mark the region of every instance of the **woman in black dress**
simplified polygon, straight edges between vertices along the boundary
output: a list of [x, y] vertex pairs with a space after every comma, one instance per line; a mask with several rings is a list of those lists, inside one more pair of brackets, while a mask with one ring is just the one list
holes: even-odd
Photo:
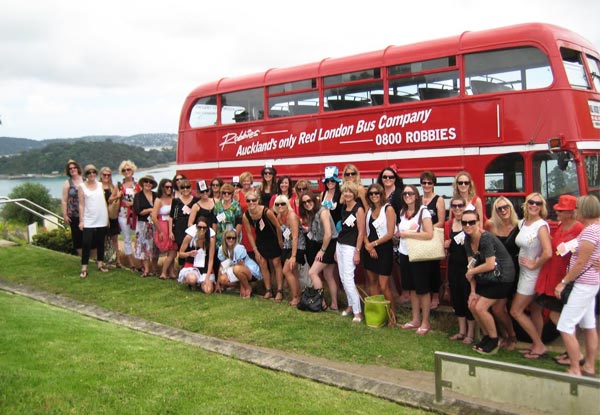
[[[193, 196], [190, 181], [184, 178], [179, 180], [178, 185], [180, 196], [173, 199], [169, 216], [170, 237], [177, 245], [180, 248], [184, 238], [186, 236], [185, 231], [188, 227], [189, 220], [189, 216], [192, 211], [193, 205], [198, 201], [197, 197]], [[180, 254], [178, 261], [180, 266], [183, 266], [184, 261]]]
[[[249, 191], [246, 195], [246, 201], [248, 205], [248, 209], [242, 218], [249, 240], [255, 254], [255, 258], [259, 265], [264, 278], [265, 287], [267, 291], [264, 298], [272, 298], [270, 273], [269, 268], [270, 264], [275, 273], [277, 288], [277, 292], [275, 298], [275, 302], [281, 302], [283, 298], [283, 273], [281, 259], [283, 240], [280, 224], [272, 210], [262, 205], [259, 205], [259, 195], [254, 191]], [[255, 237], [252, 228], [255, 230], [256, 236]]]
[[[367, 190], [367, 201], [369, 209], [366, 215], [366, 232], [362, 257], [363, 265], [366, 270], [370, 295], [375, 295], [383, 293], [384, 297], [393, 305], [393, 298], [390, 284], [393, 262], [393, 244], [392, 240], [395, 228], [396, 215], [392, 206], [386, 202], [384, 190], [379, 184], [371, 184]], [[388, 324], [391, 328], [396, 325], [395, 313], [391, 313], [392, 317]]]

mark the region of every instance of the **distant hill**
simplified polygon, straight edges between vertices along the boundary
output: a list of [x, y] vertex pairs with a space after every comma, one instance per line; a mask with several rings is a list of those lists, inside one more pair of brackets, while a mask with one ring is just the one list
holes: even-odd
[[[172, 134], [157, 135], [149, 134], [134, 137], [144, 143], [143, 147], [118, 142], [106, 138], [102, 141], [97, 137], [87, 137], [75, 140], [43, 140], [47, 143], [43, 147], [22, 152], [20, 154], [7, 157], [0, 157], [0, 175], [16, 176], [28, 174], [41, 175], [58, 173], [63, 175], [65, 163], [70, 159], [77, 160], [82, 166], [92, 163], [98, 168], [106, 166], [116, 170], [121, 162], [126, 159], [132, 160], [139, 168], [147, 168], [162, 164], [175, 163], [175, 153], [176, 135]], [[146, 150], [152, 147], [167, 147], [160, 150], [154, 149]]]
[[8, 137], [0, 137], [0, 156], [16, 154], [33, 149], [40, 148], [48, 144], [41, 141], [33, 140], [29, 139]]
[[86, 136], [75, 138], [56, 138], [41, 140], [33, 140], [24, 138], [6, 137], [0, 137], [0, 156], [20, 154], [25, 151], [42, 148], [49, 144], [62, 143], [72, 143], [77, 141], [90, 142], [100, 142], [110, 140], [114, 143], [119, 143], [142, 147], [146, 149], [155, 148], [166, 148], [168, 147], [175, 148], [177, 144], [177, 134], [164, 133], [146, 134], [138, 134], [130, 136], [106, 135], [90, 136]]

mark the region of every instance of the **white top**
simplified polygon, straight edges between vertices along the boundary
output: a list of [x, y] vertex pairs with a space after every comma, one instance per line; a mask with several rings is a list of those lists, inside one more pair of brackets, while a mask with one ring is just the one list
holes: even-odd
[[[409, 231], [407, 230], [417, 231], [419, 224], [418, 222], [420, 213], [418, 211], [411, 219], [407, 219], [404, 212], [400, 217], [400, 221], [397, 226], [399, 231]], [[406, 238], [400, 238], [400, 241], [398, 251], [404, 255], [408, 255], [408, 251], [406, 243]], [[425, 205], [422, 205], [421, 208], [422, 215], [420, 220], [427, 218], [431, 219], [431, 215], [429, 211]]]
[[104, 196], [104, 192], [101, 185], [97, 182], [95, 190], [90, 190], [84, 183], [80, 184], [80, 189], [83, 193], [84, 197], [84, 201], [83, 224], [84, 228], [94, 228], [107, 227], [109, 222], [106, 201]]
[[[519, 253], [519, 257], [523, 257], [534, 260], [539, 257], [542, 251], [542, 246], [538, 236], [539, 234], [539, 229], [544, 226], [549, 230], [549, 226], [545, 220], [541, 218], [529, 225], [526, 225], [524, 220], [522, 220], [520, 230], [515, 239], [515, 243], [520, 248]], [[521, 265], [519, 274], [520, 278], [526, 277], [537, 278], [541, 269], [541, 268], [531, 270]]]
[[[373, 225], [376, 231], [378, 238], [381, 238], [387, 234], [387, 221], [386, 208], [391, 205], [387, 203], [381, 207], [379, 214], [377, 218], [373, 220]], [[373, 211], [374, 210], [370, 208], [367, 213], [366, 218], [366, 228], [367, 238], [370, 234], [370, 228], [369, 224]]]

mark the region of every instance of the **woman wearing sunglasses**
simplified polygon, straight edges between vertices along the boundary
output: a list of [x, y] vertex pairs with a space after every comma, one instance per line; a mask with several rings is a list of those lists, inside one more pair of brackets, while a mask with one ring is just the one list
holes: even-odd
[[[371, 184], [367, 190], [368, 204], [369, 208], [365, 218], [366, 228], [362, 261], [367, 274], [368, 285], [370, 295], [376, 295], [383, 293], [384, 297], [393, 305], [394, 300], [390, 286], [390, 279], [392, 274], [393, 258], [393, 238], [395, 227], [396, 215], [392, 206], [386, 202], [384, 190], [380, 184]], [[394, 308], [392, 306], [391, 318], [387, 326], [396, 327], [396, 320]]]
[[158, 266], [158, 249], [155, 245], [154, 240], [154, 227], [151, 218], [154, 204], [157, 194], [152, 190], [158, 186], [152, 175], [146, 175], [140, 179], [140, 185], [143, 187], [141, 192], [136, 193], [133, 203], [134, 210], [137, 216], [135, 258], [142, 262], [143, 267], [142, 278], [147, 277], [154, 273]]
[[[171, 210], [169, 214], [170, 237], [181, 249], [181, 245], [186, 234], [185, 232], [188, 227], [189, 219], [193, 206], [199, 200], [192, 193], [190, 180], [184, 178], [179, 180], [178, 185], [180, 196], [173, 199], [171, 206]], [[184, 261], [180, 255], [179, 258], [179, 266], [183, 265]]]
[[215, 251], [216, 249], [215, 232], [209, 228], [207, 219], [203, 217], [198, 217], [195, 227], [188, 228], [179, 250], [179, 256], [184, 259], [184, 266], [180, 271], [178, 279], [179, 283], [187, 285], [192, 290], [199, 288], [205, 293], [209, 294], [214, 291], [215, 277], [213, 272]]
[[483, 209], [483, 204], [481, 198], [476, 194], [476, 190], [471, 175], [466, 171], [460, 171], [455, 177], [453, 184], [453, 195], [458, 196], [462, 196], [467, 202], [466, 210], [475, 210], [481, 219], [480, 224], [483, 231], [483, 225], [486, 219]]
[[262, 180], [259, 186], [258, 190], [260, 195], [261, 205], [268, 206], [270, 202], [272, 195], [276, 193], [277, 174], [275, 168], [270, 166], [266, 166], [262, 169], [261, 174]]
[[242, 211], [238, 202], [233, 199], [235, 189], [233, 185], [228, 183], [224, 183], [221, 188], [221, 199], [216, 202], [213, 211], [217, 225], [216, 240], [217, 246], [221, 246], [223, 241], [222, 238], [225, 231], [228, 230], [235, 229], [238, 236], [239, 236], [242, 228]]
[[400, 213], [400, 221], [397, 226], [396, 236], [400, 238], [399, 249], [399, 262], [403, 289], [409, 290], [412, 312], [412, 317], [411, 321], [401, 326], [402, 329], [416, 329], [417, 335], [425, 335], [431, 330], [430, 317], [430, 307], [432, 287], [430, 277], [428, 273], [430, 266], [425, 262], [410, 262], [406, 239], [410, 238], [422, 240], [428, 240], [433, 238], [433, 227], [429, 211], [423, 206], [416, 185], [406, 185], [402, 193], [402, 207]]
[[[471, 287], [469, 298], [469, 307], [484, 335], [479, 343], [472, 348], [480, 354], [495, 354], [499, 347], [498, 331], [495, 322], [494, 317], [490, 312], [496, 302], [506, 298], [514, 278], [514, 267], [510, 255], [500, 240], [490, 233], [482, 230], [478, 213], [473, 210], [465, 210], [462, 215], [461, 223], [465, 236], [464, 244], [469, 264], [465, 276]], [[499, 277], [493, 280], [484, 280], [480, 274], [494, 271], [497, 267], [499, 271]], [[496, 318], [502, 317], [495, 314]]]
[[[316, 195], [311, 192], [307, 192], [300, 195], [300, 199], [301, 203], [300, 210], [302, 220], [308, 225], [306, 257], [310, 268], [308, 273], [314, 288], [320, 290], [324, 287], [321, 278], [321, 273], [329, 288], [331, 300], [329, 307], [333, 311], [338, 311], [337, 292], [338, 288], [335, 276], [335, 263], [334, 256], [338, 233], [329, 210], [321, 205]], [[327, 309], [324, 299], [323, 301], [323, 310]]]
[[141, 186], [135, 181], [134, 177], [137, 167], [131, 160], [125, 160], [120, 163], [119, 170], [123, 177], [123, 182], [117, 184], [118, 190], [117, 196], [121, 199], [118, 220], [123, 240], [124, 249], [124, 253], [126, 261], [126, 266], [129, 266], [132, 272], [138, 271], [133, 256], [133, 241], [131, 235], [135, 232], [136, 226], [137, 216], [134, 211], [133, 206], [134, 195], [142, 190]]
[[62, 192], [62, 204], [61, 202], [64, 223], [70, 225], [73, 248], [77, 253], [81, 257], [82, 249], [82, 234], [79, 225], [80, 220], [79, 213], [79, 202], [78, 193], [79, 187], [84, 181], [82, 174], [82, 169], [79, 163], [73, 160], [69, 160], [65, 167], [65, 173], [69, 178], [64, 182]]
[[455, 196], [450, 201], [450, 206], [452, 213], [445, 225], [445, 247], [448, 253], [447, 262], [447, 268], [448, 282], [450, 290], [453, 309], [458, 321], [458, 332], [448, 338], [452, 341], [461, 341], [465, 344], [473, 344], [474, 338], [475, 320], [468, 306], [468, 301], [470, 293], [470, 285], [465, 276], [465, 272], [468, 264], [465, 247], [465, 233], [463, 229], [461, 221], [466, 205], [466, 200], [461, 196]]
[[[340, 185], [341, 179], [338, 178], [338, 168], [334, 166], [329, 166], [325, 168], [325, 174], [322, 182], [324, 183], [325, 189], [320, 195], [321, 205], [329, 210], [339, 232], [341, 228], [341, 211], [342, 207], [340, 201], [341, 196]], [[300, 195], [303, 192], [299, 192]]]
[[283, 240], [280, 224], [272, 210], [259, 204], [259, 195], [254, 191], [249, 191], [246, 196], [246, 201], [248, 205], [248, 209], [242, 217], [242, 221], [249, 239], [250, 246], [252, 246], [256, 259], [261, 269], [263, 275], [266, 292], [263, 298], [268, 299], [273, 297], [271, 285], [271, 278], [269, 266], [274, 270], [277, 287], [277, 292], [275, 298], [276, 303], [283, 301], [283, 273], [281, 259]]
[[220, 262], [219, 277], [218, 276], [217, 291], [224, 287], [232, 287], [239, 284], [240, 296], [245, 299], [250, 298], [252, 293], [252, 287], [250, 283], [254, 280], [261, 280], [262, 276], [259, 265], [249, 256], [244, 246], [238, 243], [238, 237], [236, 231], [232, 229], [224, 232], [223, 238], [224, 242], [218, 249], [218, 258]]
[[197, 183], [197, 192], [199, 195], [199, 199], [192, 207], [188, 221], [188, 226], [192, 226], [195, 222], [196, 218], [200, 216], [204, 217], [209, 221], [209, 225], [216, 233], [216, 220], [214, 213], [215, 202], [210, 196], [210, 189], [204, 180], [199, 180]]
[[[489, 231], [497, 237], [503, 244], [512, 258], [516, 277], [519, 273], [519, 248], [516, 243], [516, 237], [519, 232], [518, 223], [519, 221], [512, 202], [508, 198], [501, 196], [496, 199], [493, 204], [491, 217], [487, 224]], [[500, 347], [509, 350], [515, 350], [517, 339], [515, 331], [507, 310], [507, 303], [512, 300], [516, 291], [517, 287], [518, 278], [515, 278], [507, 298], [498, 300], [494, 305], [493, 314], [502, 317], [497, 320], [499, 321], [501, 333]]]
[[151, 218], [154, 225], [154, 242], [160, 253], [167, 255], [163, 262], [161, 274], [159, 278], [164, 280], [168, 278], [175, 279], [174, 261], [177, 255], [178, 245], [170, 238], [169, 225], [169, 214], [171, 209], [173, 188], [173, 182], [169, 179], [161, 179], [158, 187], [157, 196], [153, 209]]
[[343, 172], [342, 185], [347, 182], [352, 182], [358, 185], [359, 189], [359, 198], [360, 204], [363, 208], [368, 206], [366, 196], [366, 190], [361, 181], [360, 177], [360, 173], [356, 166], [352, 164], [348, 164], [344, 166]]
[[108, 273], [108, 269], [103, 265], [104, 257], [104, 244], [108, 223], [108, 213], [103, 190], [101, 185], [97, 180], [98, 171], [94, 165], [87, 165], [84, 169], [84, 173], [85, 181], [79, 185], [78, 194], [78, 205], [80, 222], [79, 223], [79, 229], [82, 233], [82, 248], [81, 269], [80, 278], [86, 278], [90, 252], [92, 248], [97, 248], [97, 266], [99, 271]]
[[296, 308], [300, 299], [300, 290], [298, 270], [298, 265], [304, 265], [306, 261], [305, 256], [306, 243], [304, 235], [301, 230], [301, 224], [299, 218], [290, 206], [290, 202], [285, 195], [279, 195], [275, 200], [274, 209], [277, 213], [277, 218], [281, 225], [281, 230], [283, 238], [283, 246], [281, 258], [283, 272], [291, 292], [292, 296], [291, 306]]
[[[516, 243], [519, 247], [519, 261], [520, 269], [517, 290], [511, 306], [510, 313], [533, 341], [531, 347], [524, 350], [524, 357], [528, 359], [538, 359], [545, 356], [546, 348], [541, 339], [543, 324], [540, 306], [534, 302], [536, 296], [535, 287], [542, 265], [552, 256], [552, 249], [549, 226], [545, 219], [548, 214], [545, 200], [541, 194], [534, 192], [527, 196], [523, 205], [524, 218], [519, 225], [520, 230], [515, 239]], [[531, 319], [524, 311], [529, 305], [531, 313]]]

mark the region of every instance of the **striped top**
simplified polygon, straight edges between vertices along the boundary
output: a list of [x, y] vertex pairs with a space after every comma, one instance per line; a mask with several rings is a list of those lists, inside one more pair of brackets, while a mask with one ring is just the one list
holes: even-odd
[[[588, 260], [583, 269], [585, 272], [578, 277], [576, 281], [577, 283], [593, 285], [600, 285], [600, 273], [594, 263], [600, 259], [600, 224], [596, 223], [585, 227], [578, 237], [578, 243], [580, 247], [583, 241], [591, 243], [595, 246], [591, 256]], [[569, 266], [572, 267], [577, 261], [579, 254], [579, 250], [576, 250], [571, 257]]]

